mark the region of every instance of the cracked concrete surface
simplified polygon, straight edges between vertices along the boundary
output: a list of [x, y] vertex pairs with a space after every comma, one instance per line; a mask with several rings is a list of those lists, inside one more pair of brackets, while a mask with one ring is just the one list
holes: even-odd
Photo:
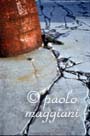
[[[90, 20], [89, 16], [90, 14], [89, 5], [90, 3], [85, 3], [79, 2], [75, 3], [73, 7], [72, 6], [73, 3], [61, 3], [54, 1], [51, 3], [45, 2], [41, 3], [41, 12], [39, 8], [41, 24], [42, 29], [43, 33], [51, 36], [63, 42], [65, 45], [59, 45], [53, 44], [53, 50], [57, 51], [54, 53], [52, 49], [48, 50], [44, 48], [41, 48], [33, 52], [16, 57], [10, 58], [6, 58], [4, 59], [0, 58], [0, 134], [5, 135], [5, 134], [12, 135], [18, 134], [29, 135], [73, 135], [89, 135], [90, 121], [89, 103], [90, 97], [89, 91], [90, 87], [90, 53], [89, 51], [90, 47], [89, 42], [90, 44], [90, 28], [89, 24]], [[25, 113], [28, 111], [54, 112], [58, 112], [59, 108], [62, 111], [75, 111], [78, 109], [79, 113], [79, 117], [69, 118], [56, 118], [54, 122], [50, 123], [51, 118], [49, 117], [48, 121], [45, 123], [42, 122], [43, 119], [45, 120], [45, 118], [25, 118]], [[46, 96], [51, 99], [56, 98], [62, 98], [62, 97], [66, 98], [67, 94], [72, 90], [70, 97], [77, 98], [78, 102], [74, 104], [70, 103], [71, 104], [62, 103], [64, 104], [56, 103], [48, 103], [43, 110], [43, 105], [45, 101]], [[28, 92], [36, 91], [41, 93], [44, 88], [44, 91], [42, 96], [39, 102], [40, 103], [32, 104], [28, 102], [27, 97]], [[69, 58], [67, 57], [72, 57], [66, 63], [65, 62], [65, 58]], [[61, 78], [56, 82], [56, 75]], [[76, 63], [71, 65], [70, 60]], [[71, 66], [70, 69], [66, 67]]]
[[[37, 91], [41, 90], [50, 84], [51, 81], [56, 73], [55, 66], [55, 61], [50, 52], [43, 49], [39, 49], [31, 53], [12, 58], [0, 59], [0, 121], [0, 134], [7, 134], [9, 135], [19, 133], [25, 124], [28, 119], [25, 118], [25, 112], [29, 110], [33, 110], [34, 106], [35, 105], [30, 105], [27, 100], [27, 93], [30, 91]], [[35, 72], [31, 62], [27, 61], [27, 58], [30, 57], [34, 59], [33, 64], [34, 64], [36, 68], [36, 72], [37, 78], [36, 80], [35, 73]], [[49, 64], [52, 62], [53, 67]], [[47, 73], [46, 69], [47, 67], [48, 71]], [[47, 60], [48, 60], [49, 57], [49, 61], [44, 61]], [[53, 74], [53, 75], [51, 74], [52, 72]]]

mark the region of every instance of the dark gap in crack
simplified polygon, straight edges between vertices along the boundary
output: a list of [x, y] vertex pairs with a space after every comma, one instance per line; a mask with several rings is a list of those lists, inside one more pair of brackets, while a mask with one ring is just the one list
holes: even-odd
[[49, 87], [48, 89], [47, 87], [44, 93], [42, 92], [41, 91], [39, 103], [34, 112], [34, 114], [27, 123], [26, 125], [21, 133], [21, 135], [26, 136], [27, 136], [29, 135], [29, 131], [30, 127], [34, 122], [36, 118], [35, 116], [40, 110], [41, 105], [42, 107], [43, 102], [47, 95], [49, 95], [51, 90], [54, 85], [61, 77], [62, 76], [59, 76], [56, 78], [55, 79]]
[[[82, 21], [81, 21], [78, 19], [76, 17], [72, 11], [70, 9], [63, 5], [58, 2], [54, 2], [54, 4], [58, 7], [63, 9], [66, 13], [66, 15], [64, 17], [65, 28], [68, 29], [74, 30], [77, 29], [83, 24], [89, 27], [90, 27], [90, 25], [89, 25], [86, 23]], [[66, 17], [67, 18], [68, 17], [72, 19], [72, 20], [76, 22], [77, 26], [73, 27], [69, 27], [67, 21]]]
[[51, 18], [53, 15], [53, 11], [54, 13], [55, 6], [53, 6], [53, 8], [51, 12], [50, 13], [50, 17], [47, 16], [44, 12], [44, 6], [41, 1], [42, 0], [38, 0], [39, 4], [40, 12], [42, 13], [39, 15], [44, 17], [45, 27], [45, 29], [49, 29], [51, 24]]
[[[60, 52], [57, 50], [52, 47], [54, 46], [51, 46], [47, 43], [50, 43], [62, 45], [63, 43], [63, 42], [56, 40], [58, 38], [60, 34], [58, 34], [58, 36], [54, 37], [48, 33], [51, 31], [54, 31], [55, 33], [55, 30], [50, 30], [51, 20], [53, 16], [54, 11], [56, 7], [57, 6], [61, 8], [66, 11], [66, 15], [65, 17], [64, 15], [65, 27], [66, 29], [70, 28], [71, 30], [78, 29], [79, 29], [79, 25], [80, 27], [82, 23], [83, 24], [86, 25], [90, 27], [90, 26], [85, 23], [81, 21], [77, 20], [72, 11], [64, 6], [56, 2], [55, 1], [55, 6], [53, 6], [51, 11], [50, 13], [50, 17], [47, 16], [44, 12], [44, 8], [45, 8], [42, 3], [41, 0], [39, 0], [39, 7], [41, 12], [40, 16], [43, 16], [44, 18], [45, 23], [46, 27], [47, 30], [48, 28], [49, 32], [47, 33], [46, 34], [45, 29], [42, 29], [43, 31], [42, 37], [44, 46], [44, 48], [50, 50], [54, 56], [56, 60], [57, 64], [57, 75], [56, 77], [49, 86], [48, 88], [45, 88], [44, 93], [42, 92], [41, 91], [40, 98], [38, 105], [35, 109], [34, 115], [36, 115], [38, 111], [42, 110], [40, 109], [46, 96], [50, 94], [51, 90], [55, 84], [56, 83], [62, 78], [66, 78], [64, 75], [65, 72], [69, 73], [73, 75], [76, 75], [77, 77], [78, 78], [74, 78], [74, 80], [80, 81], [84, 85], [88, 88], [89, 92], [88, 96], [89, 98], [87, 99], [90, 99], [90, 73], [82, 72], [84, 71], [79, 71], [69, 70], [69, 68], [73, 67], [79, 64], [81, 64], [82, 63], [77, 63], [72, 60], [71, 57], [65, 58], [60, 56]], [[88, 105], [86, 109], [86, 117], [85, 122], [86, 132], [86, 136], [89, 136], [90, 126], [90, 105]], [[35, 117], [31, 117], [29, 120], [21, 133], [22, 135], [26, 136], [30, 135], [27, 133], [29, 133], [30, 127], [33, 123], [35, 121], [36, 117], [34, 116]], [[72, 27], [68, 27], [67, 22], [67, 21], [66, 17], [68, 17], [72, 19], [76, 22], [78, 26]], [[27, 58], [28, 61], [32, 61], [32, 59], [31, 58]], [[64, 67], [62, 67], [61, 63], [63, 63]], [[85, 79], [81, 78], [83, 77], [87, 78]], [[72, 77], [67, 79], [73, 79]], [[61, 25], [60, 27], [62, 27]], [[83, 30], [82, 28], [81, 30]]]
[[[78, 77], [74, 80], [77, 80], [83, 83], [89, 90], [90, 92], [90, 73], [88, 73], [80, 71], [68, 70], [69, 66], [68, 68], [68, 62], [71, 62], [72, 66], [69, 67], [73, 67], [73, 66], [77, 65], [77, 63], [71, 60], [71, 57], [65, 58], [60, 58], [60, 53], [57, 49], [56, 51], [53, 47], [50, 46], [49, 48], [48, 42], [45, 42], [48, 40], [44, 39], [43, 38], [44, 46], [45, 48], [51, 51], [55, 58], [57, 63], [57, 72], [58, 74], [56, 78], [52, 82], [48, 88], [45, 88], [44, 92], [41, 92], [40, 97], [39, 103], [34, 112], [34, 116], [30, 118], [30, 120], [28, 121], [21, 134], [25, 136], [26, 136], [30, 135], [28, 134], [30, 129], [31, 124], [32, 125], [36, 118], [35, 116], [37, 113], [37, 112], [41, 110], [40, 107], [42, 106], [44, 99], [45, 101], [46, 96], [50, 94], [51, 90], [55, 84], [56, 83], [62, 78], [66, 78], [64, 76], [64, 72], [66, 72], [77, 76]], [[87, 135], [90, 128], [90, 110], [87, 109], [90, 109], [90, 107], [88, 104], [86, 111], [87, 115], [86, 116], [85, 124], [86, 130], [86, 135], [89, 136]], [[62, 63], [65, 65], [64, 68], [61, 66], [61, 62]], [[81, 76], [87, 77], [85, 78], [87, 79], [82, 79], [82, 77]], [[44, 38], [46, 38], [45, 36]], [[72, 79], [71, 77], [70, 79]]]
[[[41, 0], [38, 0], [40, 1], [38, 2], [39, 8], [41, 13], [40, 16], [43, 16], [45, 24], [47, 30], [50, 30], [51, 22], [52, 18], [54, 14], [55, 8], [58, 7], [62, 9], [66, 12], [66, 15], [64, 15], [64, 19], [65, 29], [75, 30], [79, 30], [77, 29], [85, 31], [90, 31], [89, 29], [85, 29], [79, 27], [83, 25], [82, 24], [86, 25], [86, 26], [90, 27], [90, 25], [78, 19], [77, 18], [72, 11], [73, 10], [71, 10], [62, 4], [58, 3], [60, 2], [53, 1], [54, 5], [53, 4], [52, 9], [50, 13], [49, 12], [50, 16], [47, 16], [44, 11], [45, 8], [42, 1], [41, 3]], [[68, 26], [67, 18], [69, 18], [76, 22], [77, 26], [70, 26], [72, 27]], [[86, 10], [84, 11], [86, 14], [86, 11], [87, 10], [82, 8], [86, 7], [84, 4], [86, 3], [82, 2], [76, 5], [78, 6], [83, 9], [83, 10]]]
[[80, 11], [77, 11], [84, 17], [90, 17], [90, 12], [89, 14], [88, 9], [85, 5], [85, 2], [81, 2], [78, 4], [77, 5], [80, 9]]

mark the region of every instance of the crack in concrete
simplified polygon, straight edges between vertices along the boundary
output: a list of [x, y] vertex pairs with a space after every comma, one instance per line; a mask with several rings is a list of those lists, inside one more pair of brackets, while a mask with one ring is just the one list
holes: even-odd
[[[36, 119], [35, 116], [37, 113], [37, 112], [41, 110], [40, 108], [43, 104], [43, 102], [45, 99], [47, 95], [49, 95], [52, 89], [55, 84], [56, 83], [62, 78], [72, 79], [77, 80], [83, 83], [89, 90], [90, 92], [90, 73], [79, 71], [70, 70], [68, 69], [79, 64], [81, 63], [77, 63], [73, 61], [70, 58], [72, 57], [64, 58], [60, 57], [60, 52], [57, 50], [56, 50], [51, 46], [47, 43], [46, 44], [46, 39], [43, 39], [44, 44], [44, 48], [50, 50], [54, 56], [56, 60], [57, 64], [57, 74], [55, 78], [49, 86], [40, 92], [40, 97], [39, 102], [36, 108], [35, 107], [34, 116], [30, 118], [28, 122], [27, 122], [25, 126], [21, 132], [22, 135], [24, 136], [28, 136], [29, 134], [30, 127], [33, 123], [35, 120]], [[86, 111], [87, 115], [86, 116], [85, 124], [86, 128], [86, 135], [88, 135], [88, 131], [90, 131], [89, 128], [90, 130], [90, 107], [88, 104]], [[65, 77], [65, 72], [72, 74], [76, 76], [77, 76], [77, 78], [73, 78]], [[62, 67], [61, 63], [65, 64], [64, 65], [64, 67]], [[89, 98], [90, 100], [90, 95]]]
[[[41, 1], [42, 0], [39, 0], [39, 4], [40, 12], [41, 12], [40, 16], [43, 16], [45, 24], [45, 29], [48, 29], [49, 30], [51, 25], [51, 21], [53, 17], [54, 13], [54, 12], [57, 7], [61, 10], [61, 9], [65, 11], [66, 13], [64, 16], [65, 29], [76, 30], [77, 29], [85, 31], [90, 31], [90, 29], [83, 29], [82, 27], [82, 29], [78, 27], [82, 26], [82, 24], [86, 25], [86, 26], [90, 27], [90, 25], [76, 18], [76, 17], [72, 11], [73, 10], [71, 10], [63, 5], [57, 2], [53, 1], [54, 5], [53, 4], [52, 9], [50, 13], [50, 18], [49, 16], [45, 14], [44, 10], [45, 8]], [[87, 10], [85, 5], [84, 4], [86, 3], [83, 2], [82, 4], [82, 2], [77, 5], [82, 9], [83, 9], [82, 17], [84, 13], [85, 15], [85, 17], [87, 12], [85, 11]], [[67, 17], [71, 19], [76, 22], [77, 26], [71, 26], [73, 27], [68, 26], [67, 19]]]
[[[58, 63], [58, 60], [57, 62], [57, 68], [58, 68], [60, 72], [59, 72], [58, 76], [55, 77], [55, 78], [49, 86], [41, 91], [40, 93], [40, 97], [38, 105], [35, 109], [34, 114], [34, 116], [30, 118], [30, 119], [26, 124], [24, 128], [21, 132], [22, 135], [27, 136], [28, 136], [29, 131], [30, 127], [33, 123], [35, 120], [35, 115], [36, 115], [39, 110], [40, 112], [40, 108], [43, 103], [44, 99], [45, 101], [46, 96], [50, 94], [51, 90], [55, 84], [57, 82], [59, 82], [57, 81], [63, 77], [62, 74], [62, 72], [60, 67]], [[52, 52], [56, 59], [57, 61], [57, 53], [59, 53], [59, 52], [53, 49], [52, 48]], [[47, 49], [50, 49], [48, 46]]]
[[44, 7], [41, 1], [42, 0], [39, 0], [39, 5], [41, 13], [40, 16], [43, 16], [44, 18], [45, 23], [46, 27], [46, 29], [49, 29], [51, 22], [51, 17], [53, 16], [53, 12], [55, 8], [54, 6], [52, 10], [50, 13], [50, 17], [47, 16], [44, 12]]
[[60, 7], [65, 10], [67, 14], [66, 14], [64, 18], [65, 24], [65, 28], [68, 28], [66, 18], [66, 16], [72, 18], [73, 19], [77, 21], [75, 22], [79, 23], [78, 20], [76, 20], [76, 18], [73, 14], [73, 12], [69, 9], [58, 3], [54, 1], [54, 6], [53, 4], [52, 9], [49, 14], [51, 15], [49, 16], [47, 16], [44, 11], [45, 8], [41, 1], [42, 0], [37, 0], [39, 1], [39, 5], [40, 11], [41, 12], [40, 16], [43, 16], [45, 24], [45, 29], [50, 29], [52, 17], [53, 17], [55, 9], [58, 7]]
[[[35, 116], [40, 109], [43, 104], [43, 102], [45, 99], [47, 95], [49, 95], [52, 89], [56, 82], [57, 83], [61, 78], [70, 79], [71, 79], [79, 81], [88, 88], [89, 91], [88, 96], [86, 99], [86, 101], [90, 100], [90, 74], [89, 72], [77, 71], [68, 69], [77, 65], [81, 64], [81, 62], [79, 63], [77, 63], [71, 60], [71, 57], [65, 58], [60, 56], [60, 52], [57, 50], [56, 50], [50, 45], [47, 43], [51, 42], [55, 44], [64, 44], [60, 41], [55, 40], [60, 36], [60, 32], [57, 37], [54, 36], [53, 39], [49, 33], [51, 30], [48, 33], [48, 35], [46, 34], [45, 29], [47, 29], [49, 30], [51, 24], [51, 20], [53, 16], [53, 14], [55, 10], [56, 6], [62, 9], [66, 12], [66, 15], [64, 17], [65, 28], [68, 29], [73, 30], [77, 29], [79, 30], [90, 31], [89, 29], [84, 29], [78, 28], [83, 24], [89, 27], [90, 27], [89, 25], [82, 21], [78, 20], [71, 10], [62, 5], [57, 2], [54, 2], [55, 5], [53, 6], [51, 11], [50, 13], [50, 17], [49, 17], [45, 14], [44, 9], [45, 8], [41, 1], [42, 0], [39, 0], [39, 4], [40, 12], [42, 13], [39, 15], [44, 17], [44, 19], [46, 28], [44, 29], [43, 30], [44, 34], [42, 35], [44, 46], [44, 48], [50, 50], [54, 56], [56, 60], [57, 64], [57, 74], [55, 78], [49, 86], [43, 89], [40, 93], [40, 98], [37, 107], [36, 107], [34, 112], [34, 116], [30, 118], [23, 129], [20, 134], [24, 136], [28, 136], [29, 134], [30, 127], [36, 119]], [[90, 102], [87, 106], [86, 111], [86, 117], [84, 123], [85, 123], [86, 133], [85, 135], [88, 136], [90, 135]], [[73, 27], [69, 27], [67, 23], [67, 17], [68, 17], [75, 21], [77, 25], [78, 26]], [[83, 13], [84, 14], [86, 14], [86, 8], [85, 10], [84, 3], [80, 3], [78, 6], [84, 10]], [[65, 72], [71, 74], [71, 75], [75, 75], [75, 78], [73, 78], [65, 77]], [[28, 59], [29, 61], [29, 58]]]
[[[82, 24], [86, 25], [86, 26], [90, 27], [90, 25], [89, 25], [82, 21], [78, 20], [74, 14], [70, 9], [66, 7], [61, 4], [57, 3], [59, 2], [54, 2], [58, 7], [64, 9], [62, 10], [66, 11], [66, 15], [64, 16], [65, 28], [68, 29], [68, 28], [72, 30], [78, 29]], [[77, 25], [78, 26], [72, 27], [68, 27], [66, 18], [68, 17], [75, 21]]]
[[78, 5], [80, 9], [79, 13], [83, 16], [86, 17], [90, 17], [90, 13], [88, 11], [87, 7], [85, 6], [85, 2], [80, 2]]

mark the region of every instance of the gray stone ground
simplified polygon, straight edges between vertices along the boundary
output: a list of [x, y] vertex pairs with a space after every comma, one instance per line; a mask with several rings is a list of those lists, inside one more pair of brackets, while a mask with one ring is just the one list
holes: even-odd
[[[7, 58], [0, 58], [0, 135], [10, 135], [21, 134], [28, 121], [31, 118], [25, 116], [26, 112], [30, 112], [35, 110], [37, 106], [37, 103], [30, 103], [27, 99], [27, 94], [32, 91], [41, 92], [45, 88], [49, 86], [56, 76], [56, 61], [50, 50], [41, 48], [29, 53], [15, 57]], [[85, 118], [85, 112], [87, 105], [85, 99], [88, 95], [88, 89], [80, 82], [76, 80], [72, 79], [66, 79], [62, 78], [54, 85], [50, 94], [46, 97], [51, 99], [56, 98], [62, 98], [62, 97], [66, 98], [67, 94], [72, 90], [69, 100], [72, 98], [77, 98], [78, 102], [74, 104], [70, 104], [62, 103], [64, 104], [56, 103], [51, 103], [47, 104], [43, 110], [43, 105], [45, 101], [42, 103], [40, 111], [43, 112], [55, 112], [57, 113], [59, 109], [62, 111], [79, 111], [79, 117], [69, 118], [55, 118], [54, 122], [49, 122], [53, 119], [49, 117], [46, 123], [44, 122], [46, 118], [45, 117], [41, 118], [37, 118], [31, 125], [29, 129], [29, 135], [66, 135], [64, 136], [71, 135], [85, 135], [85, 126], [84, 122]], [[89, 25], [90, 21], [90, 17], [77, 16], [77, 19], [83, 24], [79, 27], [75, 20], [66, 24], [70, 28], [65, 28], [64, 22], [60, 23], [59, 21], [51, 23], [50, 29], [56, 30], [55, 35], [57, 31], [58, 32], [65, 35], [61, 35], [59, 40], [63, 41], [65, 45], [53, 45], [56, 50], [60, 51], [62, 57], [67, 57], [71, 56], [71, 59], [76, 62], [82, 62], [81, 64], [71, 68], [71, 70], [77, 70], [85, 72], [90, 72], [90, 35], [90, 27]], [[75, 78], [77, 77], [70, 74], [66, 74], [64, 75], [70, 78]], [[45, 29], [45, 24], [41, 18], [41, 27]], [[32, 58], [32, 61], [28, 61], [27, 58]], [[57, 13], [58, 9], [54, 12]], [[70, 4], [68, 7], [72, 7]], [[77, 6], [77, 2], [76, 4], [75, 6]], [[87, 4], [83, 6], [87, 6]]]
[[[50, 83], [54, 76], [56, 72], [55, 67], [55, 61], [50, 52], [46, 50], [42, 49], [40, 49], [28, 54], [23, 55], [18, 57], [4, 59], [0, 59], [0, 134], [9, 134], [7, 135], [19, 133], [25, 124], [28, 119], [26, 117], [25, 119], [25, 114], [28, 110], [32, 111], [34, 106], [34, 104], [32, 105], [31, 106], [27, 100], [27, 93], [31, 91], [37, 91], [41, 90], [50, 84]], [[32, 63], [28, 61], [27, 60], [28, 57], [32, 57], [35, 61], [32, 62]], [[52, 65], [49, 64], [52, 63]], [[52, 66], [53, 64], [53, 68]]]

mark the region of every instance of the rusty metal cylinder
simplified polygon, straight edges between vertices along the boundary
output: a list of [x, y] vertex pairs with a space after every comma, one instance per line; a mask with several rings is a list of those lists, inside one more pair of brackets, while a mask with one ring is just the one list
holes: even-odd
[[0, 57], [5, 57], [17, 55], [31, 51], [41, 46], [42, 41], [41, 34], [40, 25], [39, 20], [38, 13], [36, 5], [35, 0], [0, 0]]

